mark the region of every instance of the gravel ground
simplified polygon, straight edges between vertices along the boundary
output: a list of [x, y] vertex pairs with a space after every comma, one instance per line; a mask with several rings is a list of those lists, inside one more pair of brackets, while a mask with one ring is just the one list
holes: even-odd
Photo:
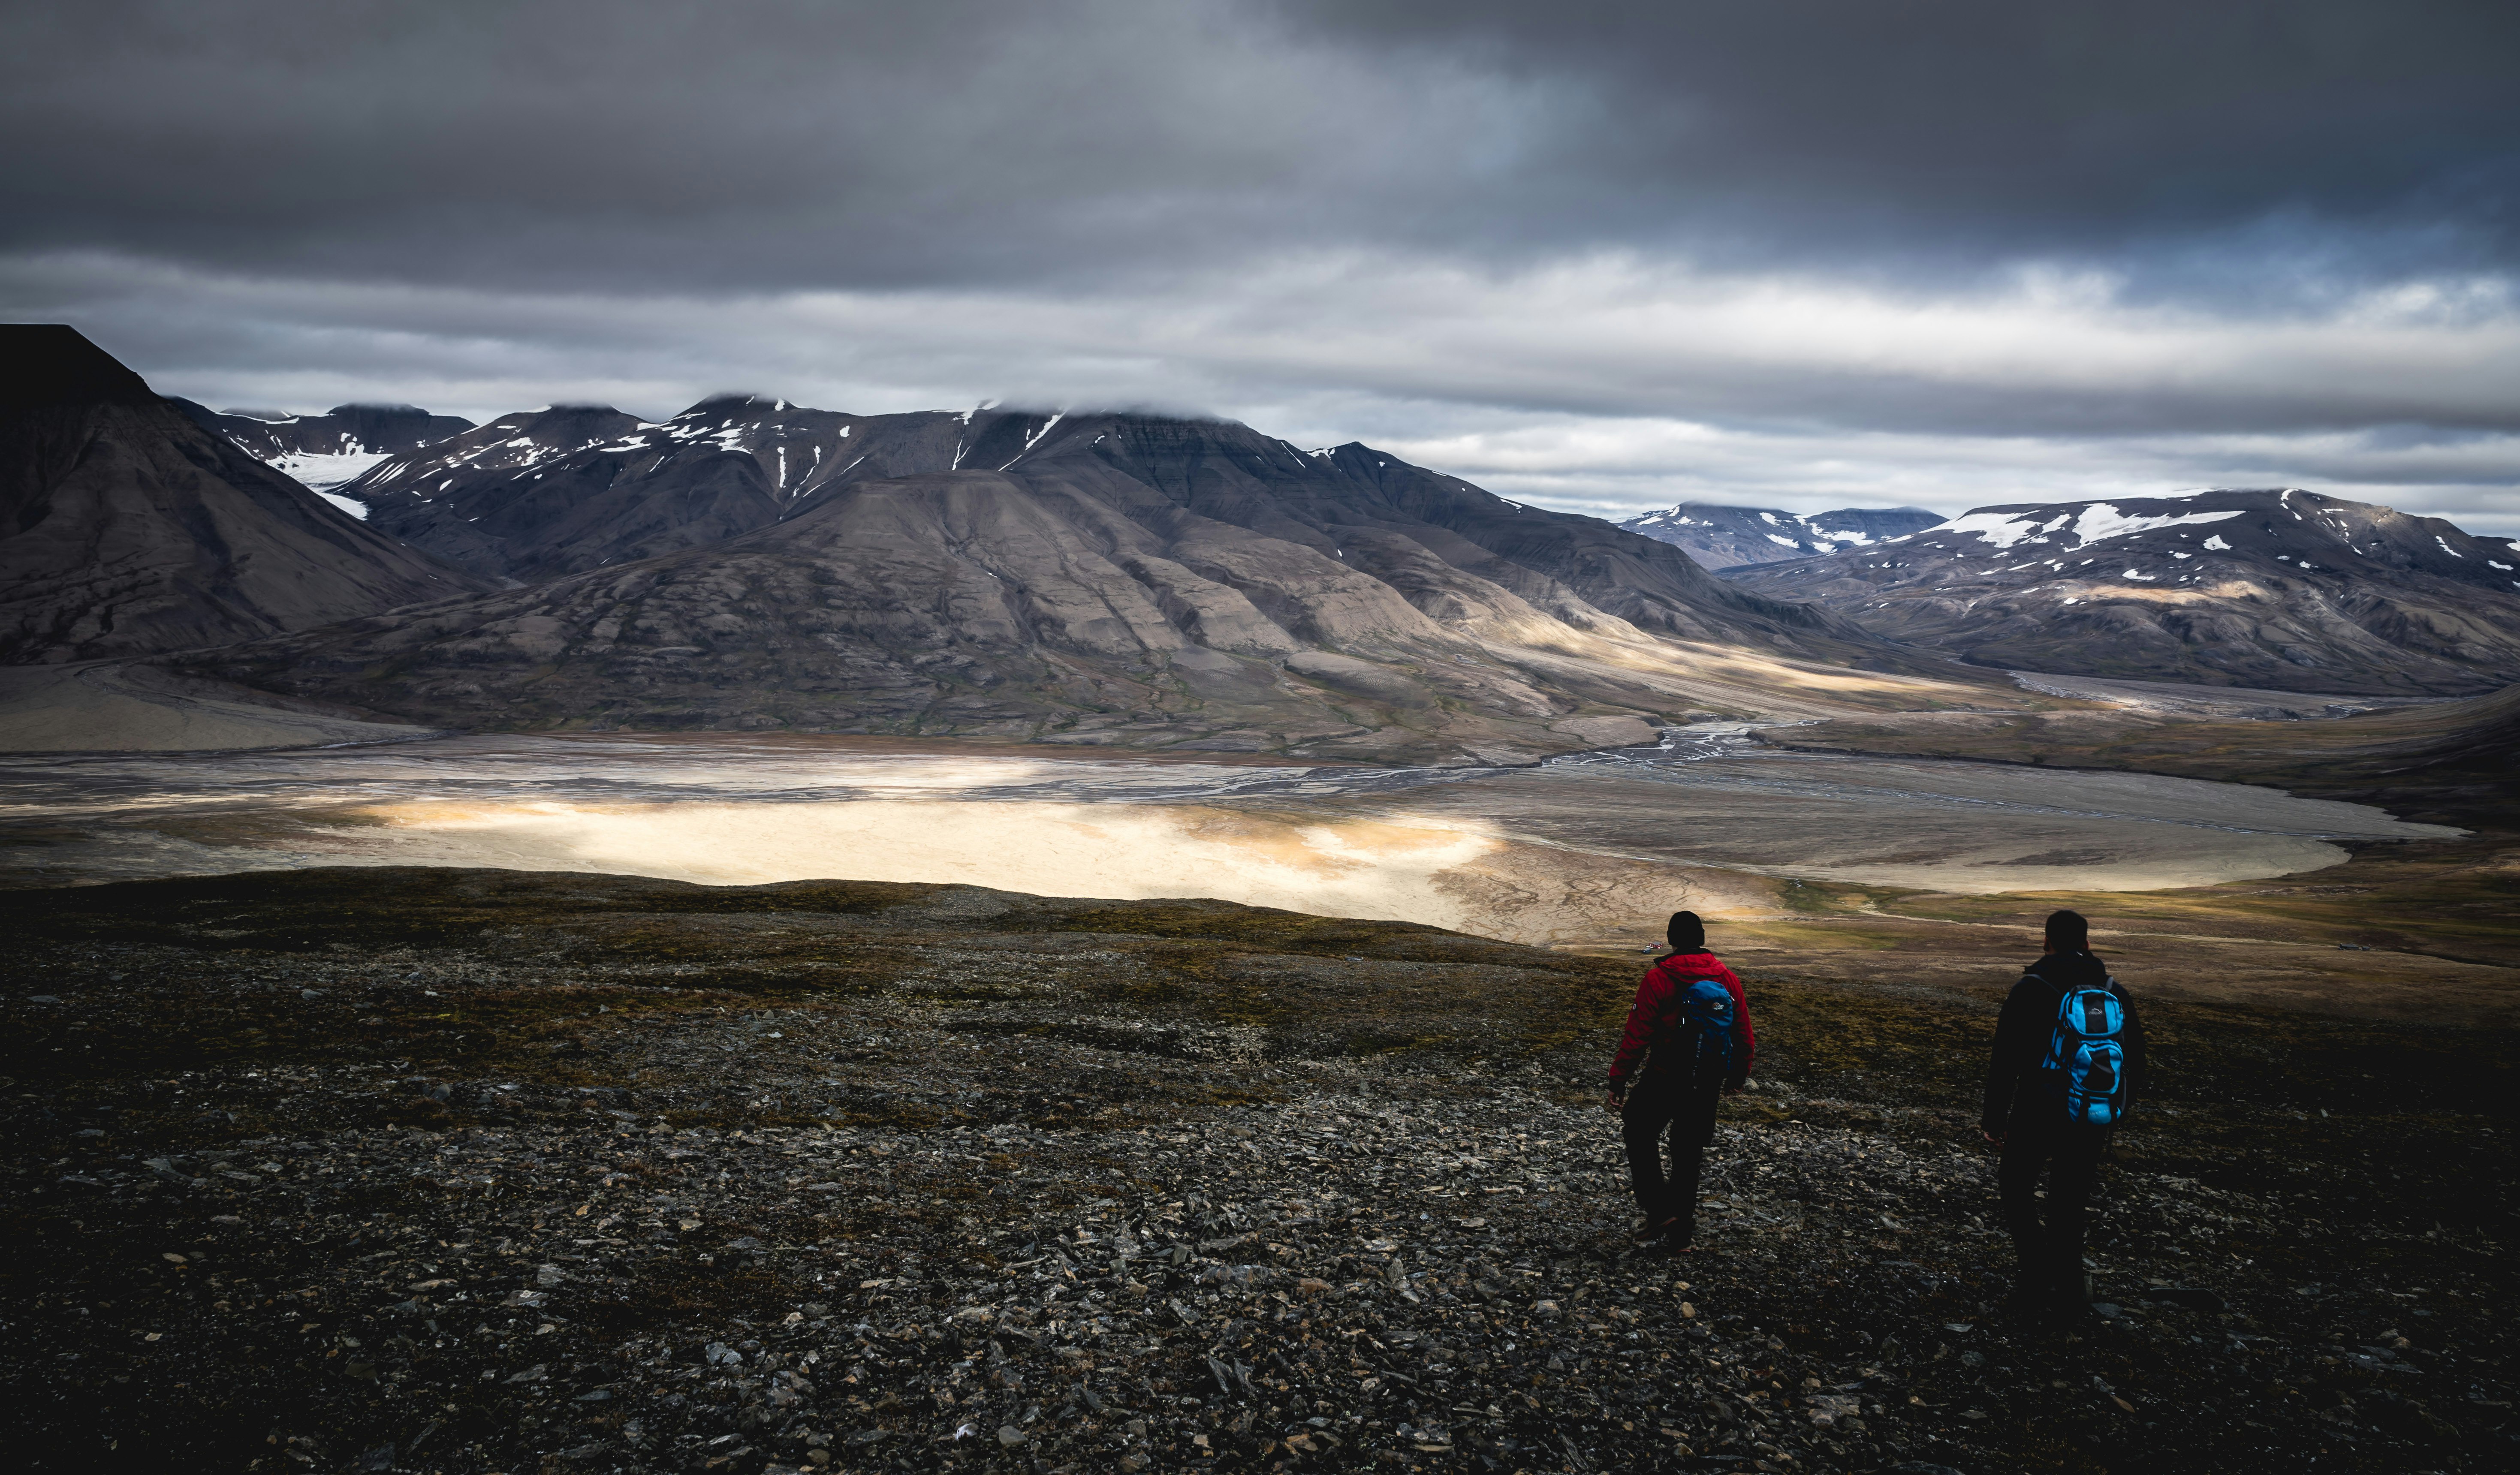
[[[2103, 1301], [2088, 1319], [2018, 1320], [1999, 1309], [2008, 1256], [1965, 1106], [1885, 1070], [1822, 1070], [1794, 1038], [1813, 997], [1771, 993], [1770, 1064], [1718, 1129], [1697, 1253], [1634, 1250], [1611, 1120], [1590, 1103], [1635, 961], [1571, 959], [1396, 924], [1334, 923], [1215, 904], [1054, 902], [948, 886], [702, 888], [612, 877], [358, 871], [152, 883], [0, 898], [25, 944], [8, 961], [10, 1264], [1, 1365], [13, 1436], [32, 1468], [671, 1471], [1231, 1468], [1463, 1470], [2493, 1469], [2512, 1465], [2510, 1346], [2502, 1319], [2507, 1176], [2465, 1205], [2403, 1204], [2376, 1180], [2404, 1168], [2355, 1148], [2273, 1179], [2224, 1172], [2226, 1148], [2131, 1151], [2108, 1179], [2092, 1259]], [[2306, 1116], [2274, 1100], [2163, 1112], [2162, 1138]], [[2466, 1135], [2471, 1163], [2507, 1163], [2508, 1118], [2425, 1121]]]

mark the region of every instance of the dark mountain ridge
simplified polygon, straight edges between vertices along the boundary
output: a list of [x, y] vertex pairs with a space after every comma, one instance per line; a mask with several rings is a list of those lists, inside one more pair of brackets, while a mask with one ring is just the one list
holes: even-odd
[[472, 423], [458, 417], [437, 415], [416, 406], [399, 404], [343, 404], [319, 415], [268, 416], [236, 410], [214, 411], [185, 398], [169, 396], [167, 401], [203, 427], [225, 435], [268, 464], [292, 457], [404, 453], [472, 428]]
[[71, 329], [51, 325], [0, 325], [0, 664], [45, 663], [228, 644], [475, 591], [481, 585], [369, 529], [149, 391], [145, 381]]
[[1863, 547], [1922, 530], [1943, 520], [1942, 515], [1920, 508], [1843, 509], [1803, 516], [1773, 509], [1703, 503], [1686, 503], [1627, 519], [1618, 526], [1681, 548], [1704, 567], [1719, 569], [1830, 553], [1851, 547]]
[[250, 454], [314, 490], [355, 516], [364, 516], [363, 505], [339, 500], [332, 491], [393, 454], [412, 450], [471, 428], [472, 423], [458, 417], [433, 415], [413, 405], [343, 404], [319, 417], [235, 410], [213, 411], [191, 400], [169, 397], [168, 402], [204, 427], [229, 439]]
[[[691, 507], [713, 476], [753, 527], [720, 541], [595, 567], [394, 620], [365, 620], [222, 654], [202, 668], [262, 686], [461, 726], [758, 729], [965, 734], [1231, 751], [1297, 750], [1371, 756], [1520, 758], [1590, 743], [1561, 725], [1606, 719], [1639, 741], [1653, 722], [1699, 710], [1808, 710], [1988, 694], [1924, 679], [1921, 664], [1822, 610], [1768, 599], [1713, 579], [1677, 549], [1587, 517], [1526, 508], [1359, 444], [1309, 453], [1238, 425], [1127, 415], [1005, 412], [857, 418], [751, 400], [707, 402], [661, 425], [608, 425], [563, 450], [538, 425], [495, 422], [355, 486], [386, 527], [394, 495], [439, 504], [463, 493], [519, 543], [552, 548], [590, 507]], [[530, 432], [540, 459], [496, 449]]]
[[[1709, 603], [1755, 622], [1819, 630], [1810, 616], [1737, 592], [1642, 541], [1617, 537], [1596, 519], [1526, 508], [1359, 445], [1309, 453], [1236, 424], [1135, 415], [988, 410], [864, 416], [804, 408], [766, 398], [729, 396], [703, 401], [670, 420], [650, 425], [602, 407], [515, 415], [381, 465], [342, 491], [369, 506], [373, 525], [475, 570], [528, 582], [706, 545], [809, 514], [845, 488], [896, 477], [991, 469], [1028, 477], [1081, 456], [1165, 492], [1195, 512], [1320, 545], [1353, 517], [1358, 495], [1416, 524], [1435, 510], [1457, 537], [1474, 522], [1505, 541], [1478, 558], [1502, 558], [1507, 580], [1524, 579], [1515, 547], [1575, 581], [1590, 602], [1667, 633], [1701, 638], [1711, 630], [1692, 610]], [[1392, 490], [1366, 491], [1360, 472], [1392, 469]], [[1576, 527], [1587, 553], [1539, 554], [1540, 545], [1567, 542]]]
[[942, 411], [870, 418], [805, 408], [755, 396], [718, 396], [661, 423], [646, 423], [607, 407], [563, 407], [514, 415], [382, 463], [338, 490], [365, 505], [378, 528], [478, 574], [528, 583], [708, 544], [777, 521], [800, 501], [844, 475], [858, 479], [952, 467], [956, 416]]
[[1780, 598], [1813, 600], [1878, 633], [1986, 665], [2064, 673], [2368, 694], [2471, 694], [2520, 681], [2520, 559], [2510, 540], [2472, 536], [2448, 521], [2294, 489], [2211, 489], [2164, 497], [1990, 507], [1878, 547], [1731, 571], [1732, 582]]

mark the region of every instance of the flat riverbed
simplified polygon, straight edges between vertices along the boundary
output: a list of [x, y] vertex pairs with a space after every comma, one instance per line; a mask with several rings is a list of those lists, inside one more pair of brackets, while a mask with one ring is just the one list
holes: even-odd
[[35, 755], [0, 758], [0, 883], [37, 885], [319, 865], [452, 865], [648, 874], [718, 884], [830, 878], [962, 882], [1042, 894], [1126, 898], [1202, 896], [1322, 914], [1419, 921], [1518, 942], [1631, 942], [1640, 923], [1683, 905], [1716, 916], [1771, 912], [1784, 878], [1850, 880], [1952, 892], [2150, 889], [2296, 873], [2342, 862], [2338, 840], [2449, 838], [2458, 831], [2401, 822], [2366, 806], [2295, 798], [2274, 790], [2140, 775], [1790, 753], [1719, 729], [1676, 731], [1661, 747], [1600, 750], [1517, 770], [1322, 767], [1183, 757], [1076, 755], [851, 738], [690, 736], [466, 737], [329, 749], [201, 754]]

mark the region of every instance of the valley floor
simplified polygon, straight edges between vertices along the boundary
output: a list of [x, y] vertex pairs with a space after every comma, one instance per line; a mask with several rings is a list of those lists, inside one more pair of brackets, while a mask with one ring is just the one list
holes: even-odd
[[0, 759], [0, 885], [37, 885], [321, 865], [487, 866], [525, 871], [590, 871], [725, 884], [839, 877], [1129, 898], [1204, 896], [1323, 915], [1417, 921], [1509, 941], [1559, 946], [1643, 944], [1676, 907], [1736, 919], [1793, 910], [1796, 883], [1842, 882], [1968, 896], [2059, 888], [2129, 892], [2316, 872], [2342, 863], [2358, 840], [2445, 840], [2463, 830], [2277, 789], [2147, 774], [2040, 770], [2026, 765], [1786, 751], [1719, 725], [1673, 731], [1669, 744], [1564, 755], [1529, 768], [1372, 767], [802, 735], [472, 736], [285, 752], [16, 755]]
[[[1732, 1098], [1714, 1154], [1701, 1243], [1679, 1260], [1633, 1251], [1599, 1074], [1642, 959], [1545, 952], [1403, 923], [1331, 920], [1210, 902], [1065, 902], [964, 886], [801, 883], [747, 889], [620, 877], [416, 869], [312, 870], [4, 894], [11, 1335], [0, 1355], [12, 1443], [28, 1469], [835, 1470], [2488, 1470], [2512, 1464], [2508, 1019], [2486, 1010], [2455, 1021], [2264, 1005], [2167, 984], [2346, 923], [2318, 897], [2128, 904], [2099, 940], [2142, 1000], [2166, 1067], [2155, 1100], [2120, 1140], [2091, 1258], [2104, 1306], [2078, 1323], [2010, 1319], [2000, 1309], [2009, 1251], [1998, 1229], [1973, 1094], [1996, 1003], [2048, 902], [1804, 887], [1797, 906], [1764, 921], [1717, 926], [1750, 989], [1764, 1046], [1758, 1091]], [[2479, 968], [2426, 932], [2492, 888], [2433, 872], [2392, 952], [2322, 962]]]

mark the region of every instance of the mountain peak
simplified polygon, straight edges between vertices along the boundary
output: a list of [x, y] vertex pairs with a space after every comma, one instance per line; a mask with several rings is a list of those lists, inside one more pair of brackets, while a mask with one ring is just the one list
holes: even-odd
[[780, 413], [791, 408], [787, 401], [773, 396], [744, 392], [723, 392], [703, 397], [673, 418], [678, 419], [706, 416], [720, 417], [741, 414]]
[[1618, 525], [1628, 530], [1680, 547], [1705, 567], [1727, 568], [1829, 553], [1842, 548], [1867, 546], [1918, 531], [1943, 520], [1940, 514], [1917, 508], [1871, 509], [1847, 508], [1802, 516], [1778, 509], [1705, 503], [1684, 503], [1634, 517]]
[[139, 376], [68, 325], [0, 324], [0, 407], [13, 409], [108, 404], [155, 404], [158, 398]]
[[[211, 411], [150, 393], [142, 379], [68, 327], [0, 327], [8, 394], [0, 404], [0, 661], [34, 664], [185, 648], [291, 631], [472, 591], [480, 586], [355, 522], [301, 484], [271, 469], [227, 434]], [[239, 420], [267, 433], [282, 427]]]

